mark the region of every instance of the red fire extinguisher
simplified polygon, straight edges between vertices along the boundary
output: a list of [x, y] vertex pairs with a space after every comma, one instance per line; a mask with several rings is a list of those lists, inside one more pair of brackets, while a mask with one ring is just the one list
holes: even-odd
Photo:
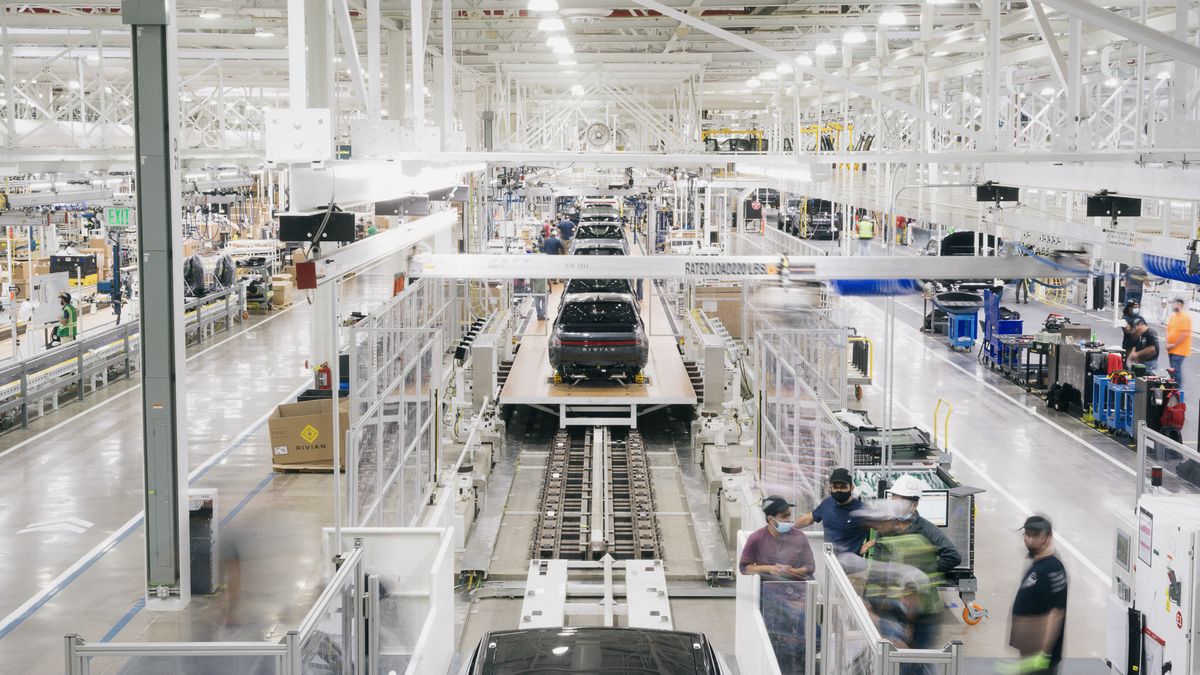
[[317, 388], [323, 390], [327, 390], [332, 388], [332, 373], [327, 361], [315, 369], [315, 376]]

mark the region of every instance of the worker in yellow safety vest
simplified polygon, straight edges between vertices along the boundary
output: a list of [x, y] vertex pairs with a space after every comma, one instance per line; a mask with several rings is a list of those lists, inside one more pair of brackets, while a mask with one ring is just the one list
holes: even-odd
[[856, 230], [859, 243], [858, 246], [858, 254], [863, 256], [870, 255], [870, 245], [871, 241], [874, 237], [875, 224], [868, 213], [864, 212], [857, 223]]
[[48, 349], [58, 344], [64, 339], [74, 340], [77, 336], [78, 328], [78, 310], [72, 303], [72, 299], [70, 293], [63, 293], [60, 297], [60, 303], [64, 309], [58, 325], [53, 328], [50, 340], [47, 345]]

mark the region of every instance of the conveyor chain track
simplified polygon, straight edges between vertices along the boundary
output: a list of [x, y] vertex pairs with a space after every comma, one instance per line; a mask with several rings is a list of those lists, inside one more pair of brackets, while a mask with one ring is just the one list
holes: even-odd
[[[608, 553], [616, 559], [661, 559], [661, 546], [655, 511], [654, 492], [647, 459], [640, 434], [632, 429], [624, 439], [611, 439], [604, 449], [604, 483], [607, 487], [607, 495], [593, 495], [593, 430], [562, 431], [556, 434], [548, 454], [540, 500], [540, 508], [530, 557], [542, 559], [592, 560]], [[594, 550], [591, 545], [590, 527], [593, 497], [604, 499], [604, 550]]]

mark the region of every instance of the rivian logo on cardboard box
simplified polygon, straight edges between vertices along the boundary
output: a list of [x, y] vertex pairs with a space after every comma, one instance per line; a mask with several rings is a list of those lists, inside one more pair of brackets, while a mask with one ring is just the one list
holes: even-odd
[[300, 433], [301, 438], [308, 443], [313, 443], [319, 436], [319, 431], [313, 426], [309, 424], [302, 429]]

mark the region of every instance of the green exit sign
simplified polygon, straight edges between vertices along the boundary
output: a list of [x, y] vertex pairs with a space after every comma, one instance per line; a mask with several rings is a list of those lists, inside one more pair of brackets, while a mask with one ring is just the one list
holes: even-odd
[[105, 221], [108, 227], [113, 228], [126, 228], [134, 226], [135, 222], [135, 213], [133, 207], [106, 207], [104, 213]]

